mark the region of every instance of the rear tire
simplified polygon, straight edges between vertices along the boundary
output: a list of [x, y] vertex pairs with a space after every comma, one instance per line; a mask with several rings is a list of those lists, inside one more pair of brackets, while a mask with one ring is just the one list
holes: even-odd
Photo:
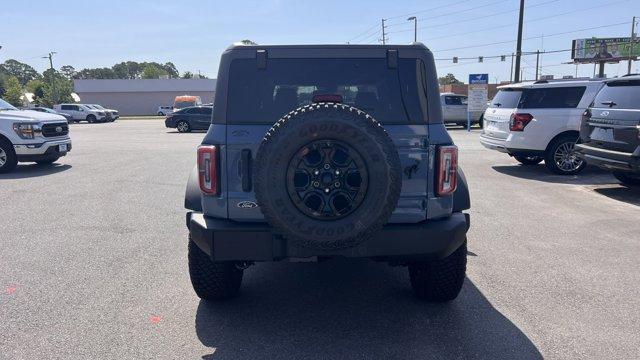
[[622, 184], [628, 187], [640, 187], [640, 176], [637, 177], [633, 177], [626, 173], [618, 172], [613, 172], [614, 177], [619, 180]]
[[18, 163], [16, 154], [12, 144], [8, 142], [8, 141], [4, 139], [0, 139], [0, 174], [9, 172], [15, 169]]
[[409, 264], [408, 268], [412, 287], [415, 294], [420, 299], [431, 302], [447, 302], [456, 298], [459, 294], [462, 288], [466, 274], [467, 252], [466, 240], [459, 248], [446, 258], [433, 260], [414, 262]]
[[536, 156], [532, 156], [514, 155], [514, 158], [523, 165], [536, 165], [543, 161], [545, 159], [542, 157]]
[[243, 270], [237, 268], [234, 262], [215, 262], [194, 243], [193, 241], [189, 240], [188, 249], [188, 258], [189, 270], [192, 286], [199, 298], [210, 301], [217, 301], [226, 300], [234, 297], [238, 294], [243, 275]]
[[566, 134], [557, 137], [548, 145], [544, 158], [546, 167], [553, 173], [561, 175], [573, 175], [582, 171], [586, 165], [585, 161], [579, 157], [575, 151], [575, 144], [579, 139], [578, 135]]
[[181, 120], [176, 125], [177, 130], [181, 133], [187, 133], [191, 131], [191, 127], [187, 121]]
[[94, 115], [88, 115], [86, 118], [87, 122], [90, 123], [95, 123], [97, 119], [96, 118]]
[[58, 158], [60, 157], [57, 157], [48, 159], [43, 160], [39, 160], [35, 162], [38, 164], [43, 165], [48, 165], [53, 163], [60, 159]]

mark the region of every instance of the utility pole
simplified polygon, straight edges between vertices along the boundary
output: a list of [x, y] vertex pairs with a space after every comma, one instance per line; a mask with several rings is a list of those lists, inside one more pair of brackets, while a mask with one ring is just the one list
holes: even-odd
[[414, 21], [414, 43], [417, 42], [417, 17], [413, 16], [406, 19], [409, 21]]
[[511, 60], [510, 77], [510, 83], [514, 82], [513, 81], [513, 75], [514, 57], [514, 53], [512, 53], [511, 56]]
[[521, 62], [522, 38], [523, 28], [524, 6], [524, 0], [520, 0], [519, 18], [518, 29], [517, 47], [516, 51], [515, 68], [515, 81], [516, 83], [520, 81], [520, 72]]
[[52, 100], [53, 104], [57, 103], [57, 95], [55, 87], [55, 71], [53, 65], [52, 59], [54, 54], [56, 54], [56, 52], [50, 52], [47, 56], [42, 57], [42, 58], [47, 59], [48, 58], [50, 63], [51, 75], [51, 88]]
[[385, 45], [386, 43], [386, 33], [385, 28], [386, 30], [385, 21], [387, 20], [383, 19], [381, 20], [382, 28], [382, 44]]
[[628, 70], [628, 74], [631, 74], [632, 68], [632, 61], [631, 57], [633, 53], [633, 50], [635, 38], [635, 31], [636, 17], [634, 16], [633, 18], [631, 32], [629, 48]]
[[538, 49], [536, 52], [536, 63], [535, 80], [537, 81], [539, 77], [539, 60], [540, 52]]

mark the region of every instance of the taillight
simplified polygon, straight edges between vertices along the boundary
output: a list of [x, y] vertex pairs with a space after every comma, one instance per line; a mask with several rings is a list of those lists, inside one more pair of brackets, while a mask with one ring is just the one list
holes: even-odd
[[218, 147], [211, 145], [203, 145], [198, 147], [197, 156], [200, 190], [207, 195], [217, 195], [219, 191], [218, 172]]
[[510, 131], [523, 131], [524, 129], [534, 117], [530, 114], [526, 113], [515, 113], [513, 114], [512, 114], [510, 119], [509, 126]]
[[444, 196], [452, 194], [456, 190], [457, 184], [457, 168], [458, 148], [455, 146], [442, 146], [438, 148], [437, 160], [438, 158], [437, 187], [437, 196]]

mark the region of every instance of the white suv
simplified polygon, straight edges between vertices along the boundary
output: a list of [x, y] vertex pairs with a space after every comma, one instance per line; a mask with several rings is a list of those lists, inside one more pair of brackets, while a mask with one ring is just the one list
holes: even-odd
[[99, 111], [103, 111], [105, 112], [107, 117], [107, 121], [112, 122], [113, 122], [119, 118], [119, 114], [118, 110], [105, 108], [101, 105], [97, 104], [83, 104], [91, 108]]
[[68, 134], [69, 130], [67, 121], [63, 116], [49, 113], [27, 110], [19, 110], [0, 98], [0, 173], [5, 173], [14, 169], [18, 162], [34, 162], [42, 164], [49, 164], [58, 160], [60, 156], [65, 156], [71, 149], [71, 141]]
[[174, 110], [173, 107], [174, 106], [159, 106], [157, 110], [157, 115], [160, 116], [164, 116], [172, 114]]
[[83, 104], [59, 104], [54, 106], [54, 110], [68, 114], [72, 117], [74, 123], [75, 122], [86, 121], [90, 123], [100, 122], [104, 122], [108, 121], [107, 112], [104, 110], [95, 109]]
[[548, 169], [556, 174], [569, 175], [579, 173], [587, 164], [574, 152], [574, 146], [579, 137], [581, 117], [603, 84], [602, 79], [589, 79], [585, 80], [547, 80], [501, 86], [498, 92], [483, 115], [484, 127], [479, 140], [485, 147], [507, 153], [524, 165], [537, 164], [544, 160]]

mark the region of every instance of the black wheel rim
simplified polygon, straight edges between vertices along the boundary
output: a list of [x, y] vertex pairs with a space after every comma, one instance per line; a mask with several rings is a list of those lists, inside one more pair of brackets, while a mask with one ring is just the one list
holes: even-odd
[[316, 140], [305, 145], [296, 152], [288, 165], [286, 186], [290, 197], [296, 207], [303, 213], [312, 218], [320, 220], [335, 220], [345, 217], [357, 209], [362, 203], [365, 197], [368, 186], [368, 171], [360, 154], [349, 145], [337, 140]]

